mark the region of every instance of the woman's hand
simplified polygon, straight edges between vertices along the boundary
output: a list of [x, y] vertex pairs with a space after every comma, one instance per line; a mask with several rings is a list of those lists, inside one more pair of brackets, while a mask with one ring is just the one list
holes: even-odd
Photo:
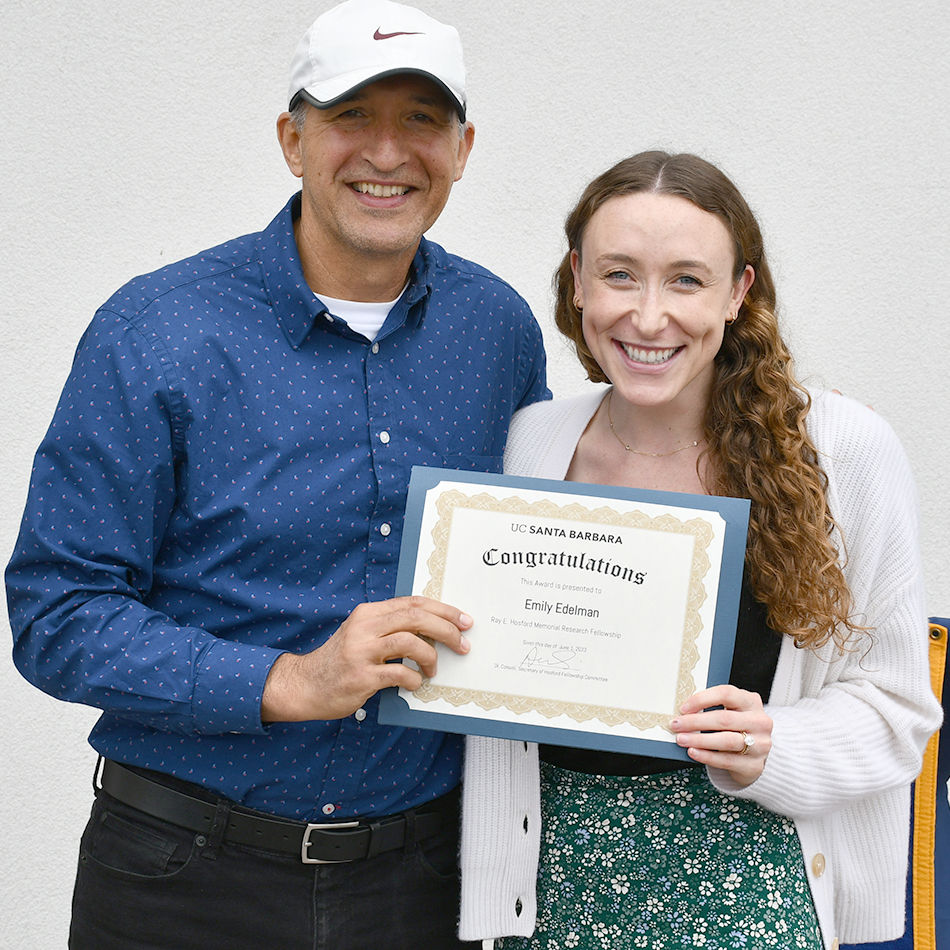
[[723, 685], [700, 691], [688, 698], [680, 707], [681, 716], [671, 721], [670, 728], [676, 735], [678, 745], [686, 748], [694, 761], [729, 772], [735, 782], [743, 788], [755, 781], [762, 771], [771, 748], [772, 719], [765, 713], [760, 695], [729, 685]]

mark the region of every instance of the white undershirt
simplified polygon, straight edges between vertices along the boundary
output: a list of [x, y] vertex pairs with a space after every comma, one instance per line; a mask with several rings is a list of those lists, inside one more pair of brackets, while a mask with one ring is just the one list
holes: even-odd
[[365, 336], [370, 341], [374, 340], [392, 308], [398, 301], [405, 289], [393, 300], [388, 302], [361, 302], [332, 298], [323, 294], [315, 295], [333, 316], [343, 320], [355, 331]]

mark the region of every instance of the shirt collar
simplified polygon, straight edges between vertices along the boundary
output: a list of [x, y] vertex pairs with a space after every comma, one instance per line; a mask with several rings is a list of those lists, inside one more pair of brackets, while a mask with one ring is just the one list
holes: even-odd
[[[298, 191], [260, 235], [259, 244], [264, 281], [276, 316], [286, 337], [295, 350], [300, 347], [326, 309], [312, 292], [304, 276], [294, 233], [294, 222], [300, 216], [301, 195]], [[433, 251], [437, 248], [422, 238], [410, 269], [409, 286], [389, 315], [381, 333], [387, 333], [404, 323], [414, 328], [420, 326], [424, 317], [425, 304], [432, 287], [435, 264]]]

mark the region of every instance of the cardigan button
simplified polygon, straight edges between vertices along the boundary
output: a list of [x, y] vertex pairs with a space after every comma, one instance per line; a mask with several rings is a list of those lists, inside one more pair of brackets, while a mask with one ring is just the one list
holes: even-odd
[[832, 943], [831, 948], [831, 950], [839, 950], [839, 946], [840, 946], [838, 938], [835, 938]]
[[812, 871], [816, 877], [821, 877], [825, 871], [826, 865], [825, 856], [821, 853], [817, 853], [812, 860]]

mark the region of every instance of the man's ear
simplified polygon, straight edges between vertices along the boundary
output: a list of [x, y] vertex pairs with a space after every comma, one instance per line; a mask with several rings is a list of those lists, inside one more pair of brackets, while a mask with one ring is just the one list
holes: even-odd
[[301, 134], [293, 117], [290, 112], [284, 112], [277, 119], [277, 134], [286, 164], [291, 172], [296, 177], [301, 178], [303, 174], [303, 168]]
[[474, 126], [471, 122], [466, 122], [461, 136], [460, 137], [456, 173], [454, 179], [456, 182], [461, 179], [469, 156], [471, 152], [474, 142], [475, 131]]

